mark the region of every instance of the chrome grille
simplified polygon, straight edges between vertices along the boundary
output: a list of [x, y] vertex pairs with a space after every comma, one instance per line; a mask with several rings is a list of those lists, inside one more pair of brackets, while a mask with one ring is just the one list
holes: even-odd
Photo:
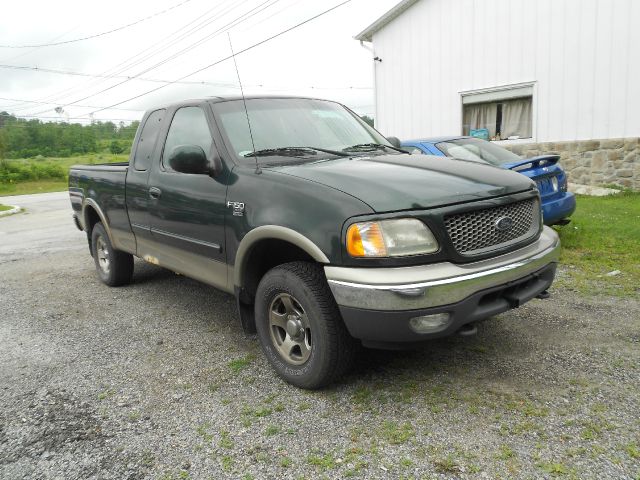
[[[466, 255], [480, 254], [487, 251], [503, 248], [533, 236], [537, 233], [540, 227], [540, 207], [537, 197], [505, 205], [445, 216], [444, 220], [446, 228], [454, 247], [459, 254]], [[512, 224], [511, 228], [500, 230], [497, 225], [498, 221], [505, 217], [511, 218]]]

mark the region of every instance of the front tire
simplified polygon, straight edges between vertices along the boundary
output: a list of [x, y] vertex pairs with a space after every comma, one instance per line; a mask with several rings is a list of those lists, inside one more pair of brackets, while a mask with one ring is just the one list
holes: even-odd
[[309, 389], [321, 388], [335, 381], [350, 368], [354, 355], [354, 341], [344, 326], [338, 308], [326, 282], [322, 269], [317, 265], [305, 262], [293, 262], [278, 266], [267, 272], [260, 282], [257, 290], [255, 305], [256, 328], [263, 352], [280, 377], [297, 387]]
[[92, 240], [91, 244], [94, 261], [98, 275], [101, 281], [106, 284], [113, 287], [128, 284], [131, 282], [134, 266], [133, 257], [131, 254], [114, 249], [111, 243], [104, 227], [100, 221], [94, 225], [91, 236]]

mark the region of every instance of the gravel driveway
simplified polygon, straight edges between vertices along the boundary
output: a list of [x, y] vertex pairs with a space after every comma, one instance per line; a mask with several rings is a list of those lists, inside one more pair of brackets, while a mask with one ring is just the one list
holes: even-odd
[[[417, 352], [363, 351], [356, 369], [342, 383], [321, 392], [306, 392], [287, 385], [277, 378], [261, 355], [256, 339], [243, 336], [231, 296], [163, 269], [137, 261], [133, 285], [113, 290], [99, 283], [83, 235], [72, 226], [67, 196], [37, 196], [25, 213], [0, 220], [0, 479], [270, 478], [594, 478], [636, 479], [640, 474], [640, 301], [603, 297], [582, 298], [569, 291], [555, 291], [549, 300], [538, 300], [479, 325], [479, 335], [435, 341]], [[60, 232], [60, 242], [53, 241], [49, 232]]]

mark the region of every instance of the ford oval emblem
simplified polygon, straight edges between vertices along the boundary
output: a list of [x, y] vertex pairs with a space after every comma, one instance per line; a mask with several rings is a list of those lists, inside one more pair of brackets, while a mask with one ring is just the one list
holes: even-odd
[[505, 216], [498, 218], [495, 222], [495, 226], [497, 230], [502, 231], [506, 231], [510, 230], [513, 226], [513, 222], [512, 218], [507, 216]]

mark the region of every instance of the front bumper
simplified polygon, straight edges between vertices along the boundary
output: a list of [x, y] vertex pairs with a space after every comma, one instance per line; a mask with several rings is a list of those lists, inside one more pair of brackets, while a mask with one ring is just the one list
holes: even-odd
[[[560, 243], [556, 233], [548, 227], [544, 227], [542, 234], [536, 242], [516, 251], [490, 259], [467, 264], [440, 263], [436, 264], [395, 268], [361, 268], [325, 267], [325, 272], [329, 285], [339, 307], [350, 334], [372, 346], [379, 343], [415, 342], [445, 336], [455, 332], [464, 324], [482, 319], [516, 307], [529, 300], [548, 288], [552, 284], [559, 255]], [[417, 333], [410, 326], [409, 322], [413, 317], [448, 312], [450, 320], [438, 330], [427, 333]]]

